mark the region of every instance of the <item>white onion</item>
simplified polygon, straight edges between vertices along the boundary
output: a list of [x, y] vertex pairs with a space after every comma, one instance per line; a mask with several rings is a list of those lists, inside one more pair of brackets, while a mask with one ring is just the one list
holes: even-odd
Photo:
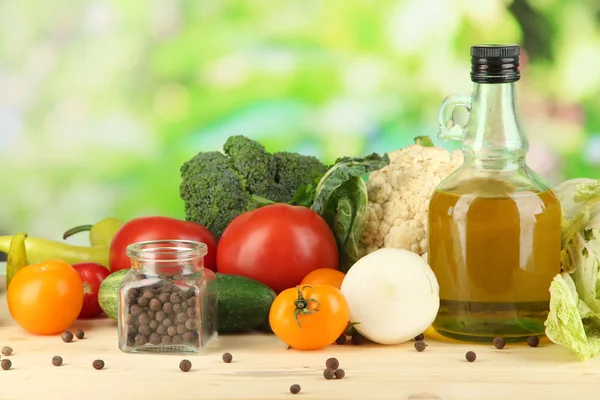
[[438, 282], [429, 265], [418, 255], [405, 249], [382, 248], [362, 258], [352, 266], [344, 278], [341, 289], [349, 304], [351, 321], [359, 323], [353, 327], [362, 335], [373, 342], [390, 345], [404, 343], [428, 329], [436, 317], [440, 303]]

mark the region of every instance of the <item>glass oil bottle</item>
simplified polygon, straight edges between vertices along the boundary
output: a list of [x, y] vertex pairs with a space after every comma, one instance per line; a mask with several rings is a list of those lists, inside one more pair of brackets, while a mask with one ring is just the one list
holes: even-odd
[[[461, 140], [465, 163], [436, 187], [429, 208], [429, 262], [440, 284], [440, 310], [432, 327], [441, 335], [458, 340], [491, 342], [495, 336], [502, 336], [507, 341], [519, 341], [544, 334], [544, 324], [549, 308], [549, 286], [555, 275], [560, 272], [561, 208], [557, 197], [549, 187], [525, 162], [528, 144], [518, 113], [516, 86], [520, 78], [519, 63], [520, 48], [516, 45], [483, 45], [471, 47], [471, 76], [473, 91], [471, 95], [452, 95], [445, 100], [439, 111], [440, 139]], [[468, 109], [469, 117], [465, 126], [458, 125], [453, 119], [454, 109], [459, 106]]]

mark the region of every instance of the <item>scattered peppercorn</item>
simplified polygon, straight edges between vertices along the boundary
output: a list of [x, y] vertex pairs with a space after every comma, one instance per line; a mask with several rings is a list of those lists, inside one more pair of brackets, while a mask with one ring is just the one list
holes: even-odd
[[334, 378], [335, 376], [335, 372], [334, 370], [330, 368], [326, 368], [323, 372], [323, 375], [325, 379], [329, 380]]
[[327, 368], [334, 369], [332, 370], [337, 370], [339, 367], [339, 361], [335, 358], [332, 357], [327, 359], [325, 364]]
[[352, 343], [355, 345], [360, 345], [364, 343], [365, 342], [365, 338], [360, 334], [356, 332], [352, 334]]
[[338, 379], [343, 379], [345, 376], [345, 371], [342, 369], [337, 369], [335, 372], [335, 378]]
[[98, 370], [103, 369], [105, 365], [104, 361], [99, 359], [98, 360], [94, 360], [92, 364], [95, 369]]
[[296, 384], [294, 384], [290, 386], [290, 392], [293, 394], [297, 394], [299, 393], [301, 389], [300, 385]]
[[427, 346], [427, 345], [424, 341], [420, 340], [414, 343], [414, 348], [419, 352], [420, 352], [424, 351]]
[[62, 357], [58, 356], [54, 356], [52, 359], [52, 364], [55, 366], [61, 366], [63, 362], [63, 361]]
[[470, 362], [474, 362], [476, 359], [476, 353], [472, 351], [468, 351], [465, 356], [467, 361]]
[[7, 359], [3, 359], [0, 363], [0, 367], [4, 370], [7, 370], [11, 368], [12, 364], [11, 360]]
[[226, 363], [231, 363], [233, 358], [231, 354], [227, 352], [222, 355], [222, 360]]
[[2, 355], [6, 356], [10, 356], [12, 354], [13, 350], [12, 348], [8, 346], [4, 346], [1, 351]]
[[71, 332], [67, 331], [65, 331], [61, 336], [62, 340], [65, 342], [71, 342], [73, 339], [73, 334]]
[[192, 365], [190, 361], [185, 359], [180, 362], [179, 367], [182, 370], [180, 371], [186, 372], [190, 371]]
[[530, 347], [537, 347], [539, 344], [539, 338], [536, 336], [530, 336], [529, 338], [528, 336], [527, 342]]
[[505, 346], [505, 340], [501, 337], [496, 337], [493, 339], [493, 343], [496, 349], [503, 349]]
[[341, 345], [345, 344], [347, 340], [346, 336], [345, 334], [341, 334], [336, 340], [336, 344]]
[[423, 333], [422, 333], [418, 335], [413, 339], [416, 341], [423, 341], [424, 339], [425, 338]]
[[84, 331], [80, 329], [80, 331], [79, 329], [75, 335], [77, 338], [78, 339], [83, 339], [85, 335]]

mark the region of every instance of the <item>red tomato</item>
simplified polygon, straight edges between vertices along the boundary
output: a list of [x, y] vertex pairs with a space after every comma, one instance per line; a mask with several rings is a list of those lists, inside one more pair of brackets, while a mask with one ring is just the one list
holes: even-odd
[[91, 262], [74, 263], [72, 266], [78, 273], [82, 281], [83, 285], [84, 299], [82, 309], [77, 319], [94, 318], [100, 316], [103, 312], [98, 303], [98, 295], [101, 283], [110, 273], [108, 269], [102, 265]]
[[309, 272], [321, 268], [338, 269], [338, 251], [335, 237], [324, 219], [309, 208], [284, 204], [272, 204], [240, 215], [231, 222], [222, 234], [217, 251], [217, 268], [219, 273], [242, 275], [264, 283], [278, 293], [288, 288], [298, 285]]
[[114, 236], [110, 248], [110, 271], [113, 272], [123, 269], [127, 269], [131, 267], [131, 261], [126, 253], [127, 246], [131, 244], [144, 241], [161, 240], [190, 240], [204, 243], [207, 247], [207, 254], [204, 258], [204, 267], [213, 271], [216, 271], [216, 257], [217, 239], [208, 229], [201, 225], [193, 222], [185, 221], [163, 216], [157, 216], [153, 217], [141, 217], [133, 219], [124, 224]]

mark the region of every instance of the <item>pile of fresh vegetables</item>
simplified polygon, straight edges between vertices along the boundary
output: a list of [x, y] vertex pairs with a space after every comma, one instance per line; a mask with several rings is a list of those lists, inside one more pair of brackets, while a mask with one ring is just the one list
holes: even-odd
[[[59, 334], [79, 318], [117, 318], [118, 289], [131, 264], [125, 249], [130, 244], [150, 240], [193, 240], [207, 244], [204, 267], [216, 272], [218, 287], [218, 331], [222, 333], [267, 330], [295, 349], [317, 349], [345, 341], [345, 335], [351, 331], [378, 344], [400, 344], [418, 336], [432, 324], [440, 305], [438, 282], [427, 262], [427, 213], [429, 200], [436, 186], [462, 163], [462, 154], [435, 147], [428, 137], [416, 137], [415, 144], [383, 155], [373, 154], [363, 157], [341, 157], [328, 167], [313, 157], [288, 152], [268, 153], [261, 144], [242, 136], [231, 136], [224, 144], [223, 152], [200, 152], [181, 166], [180, 194], [185, 204], [186, 221], [163, 216], [138, 217], [126, 222], [113, 218], [67, 230], [64, 240], [78, 232], [89, 231], [90, 246], [78, 246], [31, 237], [24, 233], [0, 237], [0, 251], [8, 253], [7, 278], [7, 299], [10, 313], [21, 327], [34, 334]], [[585, 359], [600, 354], [600, 303], [597, 292], [600, 260], [600, 181], [573, 179], [556, 187], [564, 211], [563, 244], [563, 271], [551, 285], [551, 310], [546, 323], [548, 337]]]

